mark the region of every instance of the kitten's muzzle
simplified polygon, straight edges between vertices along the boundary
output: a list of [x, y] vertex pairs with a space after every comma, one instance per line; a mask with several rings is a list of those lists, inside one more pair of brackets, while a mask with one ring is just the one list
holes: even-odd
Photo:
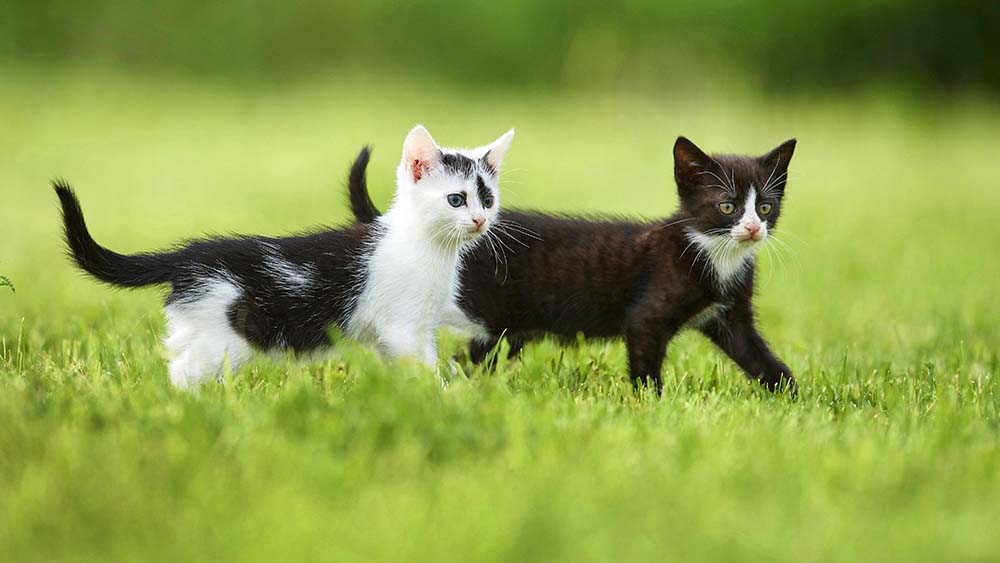
[[485, 218], [476, 216], [471, 219], [473, 226], [468, 229], [469, 234], [476, 234], [482, 231], [484, 226], [486, 222]]
[[760, 242], [764, 237], [760, 224], [750, 224], [745, 226], [738, 232], [733, 234], [733, 238], [740, 242]]

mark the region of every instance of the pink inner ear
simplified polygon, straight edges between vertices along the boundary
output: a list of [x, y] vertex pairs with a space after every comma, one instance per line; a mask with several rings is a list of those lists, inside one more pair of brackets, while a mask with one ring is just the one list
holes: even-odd
[[429, 169], [429, 163], [426, 161], [418, 159], [413, 159], [411, 167], [411, 172], [414, 182], [418, 182]]

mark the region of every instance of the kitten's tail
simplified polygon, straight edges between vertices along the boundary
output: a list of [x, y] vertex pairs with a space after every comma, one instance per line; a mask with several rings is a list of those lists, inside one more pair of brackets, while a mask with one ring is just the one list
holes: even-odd
[[102, 282], [124, 287], [137, 287], [170, 281], [176, 269], [175, 256], [171, 254], [150, 254], [122, 255], [101, 246], [92, 238], [87, 228], [79, 201], [71, 187], [64, 180], [55, 180], [52, 185], [61, 202], [64, 226], [65, 240], [69, 253], [79, 267]]
[[351, 168], [348, 181], [349, 199], [351, 209], [357, 221], [363, 223], [373, 223], [381, 213], [374, 205], [368, 192], [366, 178], [366, 170], [370, 158], [371, 150], [369, 146], [364, 146], [356, 158]]

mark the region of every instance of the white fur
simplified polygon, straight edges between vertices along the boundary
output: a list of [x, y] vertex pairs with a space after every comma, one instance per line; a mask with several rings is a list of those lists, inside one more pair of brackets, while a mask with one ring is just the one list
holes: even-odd
[[[707, 258], [713, 267], [720, 289], [727, 290], [741, 273], [752, 264], [759, 244], [765, 240], [768, 234], [767, 221], [760, 218], [757, 211], [756, 200], [757, 196], [755, 187], [751, 185], [747, 195], [742, 216], [738, 222], [732, 226], [728, 234], [707, 234], [691, 229], [686, 230], [689, 241], [698, 247], [699, 255]], [[758, 231], [752, 239], [750, 233], [754, 228]]]
[[448, 305], [445, 311], [444, 320], [444, 324], [460, 332], [472, 337], [487, 338], [492, 334], [488, 327], [466, 315], [453, 299]]
[[[413, 357], [429, 365], [437, 364], [436, 330], [455, 315], [461, 254], [495, 221], [499, 204], [496, 179], [487, 174], [480, 174], [491, 189], [496, 203], [486, 209], [477, 198], [476, 173], [470, 178], [459, 178], [446, 172], [439, 162], [441, 151], [424, 127], [417, 126], [407, 137], [397, 175], [397, 190], [392, 207], [377, 220], [382, 232], [367, 260], [365, 287], [347, 327], [349, 332], [360, 339], [374, 341], [387, 354], [394, 357]], [[444, 150], [463, 154], [477, 161], [488, 152], [491, 164], [498, 169], [513, 136], [511, 130], [491, 145], [470, 150]], [[467, 193], [467, 204], [457, 209], [447, 203], [448, 194]], [[476, 231], [477, 220], [484, 225]]]
[[[495, 169], [499, 170], [502, 164], [503, 159], [512, 142], [515, 130], [511, 129], [495, 141], [490, 145], [478, 149], [474, 152], [482, 151], [483, 152], [475, 155], [475, 159], [485, 155], [487, 160]], [[486, 151], [490, 151], [487, 156]]]
[[289, 294], [300, 294], [306, 292], [312, 288], [316, 280], [315, 268], [309, 265], [294, 264], [283, 257], [276, 246], [268, 243], [262, 243], [267, 252], [262, 264], [262, 270], [273, 279], [275, 286]]
[[250, 344], [234, 331], [229, 322], [227, 312], [234, 301], [240, 296], [241, 290], [232, 281], [220, 277], [208, 281], [196, 298], [170, 304], [165, 307], [167, 322], [167, 336], [164, 343], [171, 357], [168, 370], [171, 382], [177, 387], [184, 388], [194, 386], [220, 374], [228, 358], [230, 368], [234, 370], [251, 355]]
[[744, 211], [739, 222], [731, 228], [731, 237], [739, 241], [745, 240], [751, 229], [757, 228], [757, 232], [755, 242], [763, 241], [767, 236], [767, 222], [759, 217], [756, 204], [757, 196], [756, 188], [751, 184], [744, 206]]

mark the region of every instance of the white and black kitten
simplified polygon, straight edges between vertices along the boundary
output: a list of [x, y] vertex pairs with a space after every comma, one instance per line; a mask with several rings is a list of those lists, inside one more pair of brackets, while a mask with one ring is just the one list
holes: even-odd
[[[471, 330], [476, 337], [469, 348], [474, 362], [482, 361], [505, 333], [515, 354], [526, 340], [545, 332], [571, 338], [580, 333], [590, 337], [625, 336], [630, 374], [636, 384], [649, 378], [658, 390], [661, 386], [661, 370], [667, 344], [683, 326], [694, 326], [712, 340], [750, 376], [772, 390], [795, 384], [791, 370], [773, 354], [755, 326], [753, 306], [754, 257], [781, 216], [788, 168], [796, 143], [791, 139], [763, 156], [708, 155], [683, 136], [674, 145], [675, 175], [681, 206], [672, 217], [646, 222], [581, 218], [532, 212], [505, 211], [490, 237], [507, 241], [500, 251], [485, 244], [468, 255], [461, 279], [460, 308], [466, 318], [455, 324]], [[352, 195], [352, 208], [359, 221], [373, 221], [379, 212], [367, 199]], [[351, 178], [350, 191], [366, 194], [363, 178]]]
[[[471, 150], [441, 149], [424, 127], [418, 125], [407, 135], [398, 172], [396, 195], [391, 209], [376, 222], [282, 238], [251, 236], [198, 240], [164, 252], [121, 255], [98, 245], [88, 232], [78, 200], [69, 185], [59, 180], [53, 184], [62, 204], [66, 242], [78, 266], [101, 281], [124, 288], [169, 283], [172, 289], [166, 300], [167, 333], [165, 344], [170, 354], [169, 371], [171, 382], [179, 388], [194, 385], [219, 375], [227, 359], [233, 370], [256, 350], [292, 349], [306, 352], [328, 344], [328, 328], [338, 326], [347, 333], [374, 344], [392, 357], [412, 356], [430, 365], [437, 361], [434, 334], [450, 308], [454, 311], [460, 255], [489, 228], [497, 216], [499, 167], [514, 135], [512, 130], [490, 145]], [[369, 155], [367, 148], [360, 153], [351, 177], [362, 182]]]

